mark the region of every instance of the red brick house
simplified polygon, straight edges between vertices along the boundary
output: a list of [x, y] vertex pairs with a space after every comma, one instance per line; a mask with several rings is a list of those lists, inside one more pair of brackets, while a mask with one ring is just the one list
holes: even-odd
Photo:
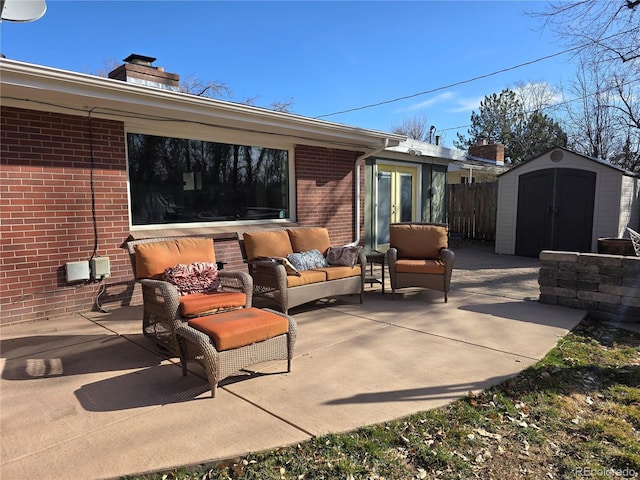
[[[107, 309], [141, 302], [123, 244], [129, 239], [169, 235], [207, 234], [215, 238], [216, 256], [230, 269], [244, 269], [236, 233], [243, 230], [269, 228], [290, 224], [326, 226], [336, 244], [363, 239], [364, 159], [405, 139], [401, 136], [176, 92], [177, 76], [147, 64], [127, 64], [113, 71], [109, 79], [1, 58], [0, 163], [0, 232], [1, 236], [0, 309], [2, 324], [49, 318], [92, 309], [99, 304]], [[90, 278], [67, 282], [67, 264], [102, 259], [108, 258], [109, 275], [103, 278], [91, 269]]]

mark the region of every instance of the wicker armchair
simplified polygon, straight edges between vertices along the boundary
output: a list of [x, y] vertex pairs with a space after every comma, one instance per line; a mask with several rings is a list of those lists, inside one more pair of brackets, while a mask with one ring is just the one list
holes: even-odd
[[162, 237], [157, 238], [128, 241], [127, 245], [134, 276], [141, 285], [143, 300], [143, 335], [155, 343], [159, 350], [176, 356], [180, 355], [180, 348], [176, 336], [177, 330], [191, 318], [232, 309], [252, 307], [253, 281], [247, 272], [219, 270], [218, 277], [221, 287], [218, 292], [207, 294], [180, 295], [175, 285], [162, 280], [162, 273], [166, 268], [174, 266], [179, 263], [208, 262], [215, 262], [215, 256], [213, 239], [205, 237]]
[[390, 247], [387, 253], [387, 259], [393, 300], [397, 289], [409, 287], [419, 287], [437, 290], [443, 292], [445, 303], [447, 302], [454, 261], [454, 252], [448, 249], [448, 224], [405, 222], [390, 224]]
[[640, 256], [640, 233], [637, 232], [628, 227], [627, 226], [627, 230], [629, 233], [636, 256]]

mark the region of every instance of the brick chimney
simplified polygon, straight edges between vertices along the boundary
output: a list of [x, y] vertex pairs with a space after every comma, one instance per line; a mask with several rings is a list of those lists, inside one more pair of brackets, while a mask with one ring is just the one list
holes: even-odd
[[179, 75], [165, 72], [162, 67], [155, 67], [151, 64], [157, 59], [155, 58], [136, 54], [132, 54], [123, 60], [126, 63], [115, 69], [108, 74], [109, 78], [137, 84], [150, 86], [173, 91], [179, 91]]
[[496, 165], [504, 165], [504, 145], [497, 143], [485, 140], [480, 140], [474, 145], [469, 147], [468, 152], [470, 156], [495, 161]]

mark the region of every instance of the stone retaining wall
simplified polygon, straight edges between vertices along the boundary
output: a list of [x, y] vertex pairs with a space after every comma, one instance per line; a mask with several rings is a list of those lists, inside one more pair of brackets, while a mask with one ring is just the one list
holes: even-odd
[[640, 257], [602, 254], [553, 251], [544, 250], [540, 254], [541, 267], [539, 273], [540, 303], [559, 305], [586, 310], [593, 317], [606, 321], [640, 322]]

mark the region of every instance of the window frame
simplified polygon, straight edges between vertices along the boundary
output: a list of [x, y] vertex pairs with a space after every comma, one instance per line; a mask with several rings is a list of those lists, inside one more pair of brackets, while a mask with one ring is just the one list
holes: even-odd
[[[226, 131], [204, 126], [193, 128], [193, 124], [187, 125], [183, 124], [177, 127], [169, 128], [147, 128], [138, 126], [140, 125], [124, 127], [127, 194], [128, 221], [130, 231], [136, 231], [222, 227], [231, 230], [238, 230], [238, 227], [271, 224], [275, 226], [295, 222], [297, 214], [296, 210], [295, 151], [295, 145], [283, 142], [275, 142], [273, 137], [266, 133], [258, 133], [250, 135]], [[178, 223], [159, 223], [140, 225], [133, 225], [128, 134], [156, 136], [244, 146], [276, 149], [286, 151], [288, 156], [288, 195], [289, 201], [288, 210], [289, 216], [281, 219], [234, 220]]]

